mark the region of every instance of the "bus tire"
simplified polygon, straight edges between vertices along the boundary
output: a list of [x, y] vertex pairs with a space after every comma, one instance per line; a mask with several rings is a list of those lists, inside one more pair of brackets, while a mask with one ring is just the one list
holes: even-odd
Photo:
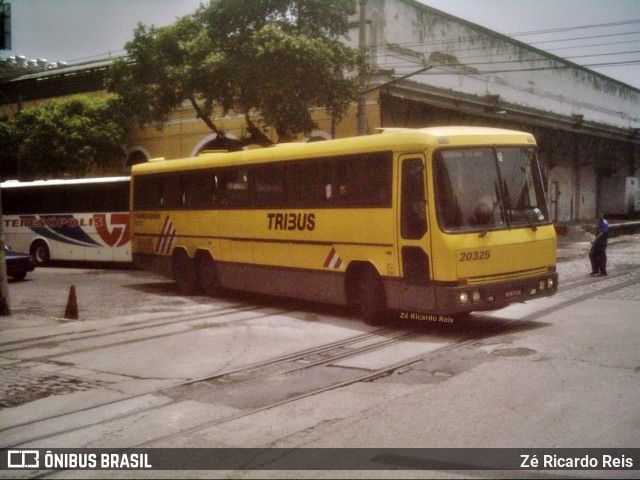
[[360, 316], [368, 325], [379, 325], [383, 323], [385, 319], [387, 310], [386, 305], [386, 297], [384, 287], [381, 279], [379, 275], [371, 266], [362, 269], [356, 279], [355, 292], [355, 305]]
[[45, 241], [41, 240], [37, 240], [30, 246], [30, 253], [35, 259], [38, 265], [42, 265], [46, 264], [51, 260], [50, 251], [49, 247]]
[[201, 251], [196, 254], [196, 263], [197, 279], [200, 287], [205, 294], [211, 297], [219, 295], [220, 291], [220, 287], [217, 269], [215, 262], [210, 253], [205, 251]]
[[175, 280], [177, 289], [180, 294], [188, 295], [196, 293], [198, 285], [197, 283], [195, 262], [189, 257], [185, 250], [180, 249], [174, 252], [172, 262], [174, 280]]

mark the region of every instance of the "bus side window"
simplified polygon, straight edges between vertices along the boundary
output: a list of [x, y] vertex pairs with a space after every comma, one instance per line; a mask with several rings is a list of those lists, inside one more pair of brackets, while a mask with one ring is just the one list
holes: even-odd
[[224, 185], [224, 175], [220, 172], [216, 172], [213, 174], [212, 185], [211, 202], [214, 207], [225, 206], [226, 204], [225, 192]]
[[164, 208], [182, 208], [183, 202], [182, 182], [179, 174], [163, 175], [162, 182], [162, 198], [161, 203]]
[[354, 155], [337, 158], [334, 162], [332, 174], [333, 180], [327, 192], [327, 196], [334, 204], [349, 207], [391, 207], [391, 190], [392, 158], [388, 151], [375, 153]]
[[222, 190], [225, 206], [234, 207], [246, 207], [249, 203], [249, 177], [247, 168], [234, 168], [232, 169], [227, 169], [221, 174], [222, 184]]
[[285, 204], [285, 183], [284, 183], [286, 171], [284, 165], [273, 165], [267, 166], [254, 167], [251, 171], [254, 200], [257, 206], [266, 207], [283, 207]]
[[288, 189], [287, 202], [289, 207], [296, 208], [323, 206], [326, 202], [324, 187], [324, 179], [326, 167], [330, 168], [330, 163], [327, 161], [314, 161], [312, 162], [300, 162], [289, 165], [287, 169], [287, 179]]
[[161, 177], [154, 175], [145, 176], [141, 175], [134, 178], [134, 204], [136, 208], [157, 208], [162, 205], [161, 190]]
[[367, 193], [367, 204], [380, 207], [387, 207], [391, 206], [391, 188], [392, 166], [392, 159], [390, 155], [386, 154], [375, 154], [366, 159], [366, 163], [365, 167], [368, 173], [365, 178], [366, 182], [365, 189]]
[[67, 202], [68, 208], [72, 211], [80, 213], [103, 212], [117, 212], [121, 210], [121, 205], [128, 205], [129, 189], [129, 183], [121, 183], [79, 185], [77, 189], [71, 188], [67, 188]]
[[201, 208], [210, 208], [214, 203], [215, 179], [212, 171], [197, 171], [184, 176], [183, 179], [184, 203], [186, 207]]

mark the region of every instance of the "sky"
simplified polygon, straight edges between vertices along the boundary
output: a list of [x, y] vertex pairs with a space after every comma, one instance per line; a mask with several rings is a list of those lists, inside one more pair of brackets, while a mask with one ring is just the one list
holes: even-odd
[[[582, 65], [608, 65], [588, 67], [640, 89], [640, 0], [418, 0], [422, 3], [506, 35]], [[123, 54], [125, 42], [131, 39], [133, 30], [138, 22], [160, 26], [173, 23], [175, 19], [194, 11], [203, 0], [4, 0], [12, 5], [12, 50], [0, 51], [0, 57], [5, 58], [11, 55], [23, 55], [29, 59], [44, 58], [50, 62], [65, 61], [71, 63], [102, 59]], [[611, 65], [632, 62], [630, 65]]]

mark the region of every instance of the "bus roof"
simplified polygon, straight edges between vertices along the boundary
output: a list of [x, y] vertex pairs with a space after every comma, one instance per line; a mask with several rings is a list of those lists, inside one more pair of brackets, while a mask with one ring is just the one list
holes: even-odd
[[10, 180], [0, 183], [0, 188], [31, 187], [39, 187], [63, 185], [71, 185], [94, 184], [103, 183], [126, 182], [130, 181], [130, 176], [121, 176], [119, 177], [101, 177], [77, 179], [62, 179], [40, 180], [26, 182], [22, 182], [17, 180]]
[[261, 149], [227, 152], [202, 153], [196, 157], [192, 157], [172, 160], [159, 159], [134, 166], [132, 172], [138, 174], [179, 171], [185, 169], [196, 169], [216, 166], [220, 167], [244, 164], [248, 165], [280, 161], [345, 155], [353, 153], [362, 153], [391, 150], [399, 152], [416, 152], [444, 146], [481, 145], [536, 145], [532, 134], [519, 131], [482, 127], [454, 126], [445, 126], [419, 129], [399, 128], [382, 128], [379, 134], [308, 143], [287, 143]]

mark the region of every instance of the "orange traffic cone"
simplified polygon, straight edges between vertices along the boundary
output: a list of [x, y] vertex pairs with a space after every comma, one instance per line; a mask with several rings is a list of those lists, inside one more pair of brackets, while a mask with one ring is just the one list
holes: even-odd
[[64, 319], [72, 319], [76, 320], [79, 318], [77, 301], [75, 285], [71, 285], [67, 303], [64, 315]]

